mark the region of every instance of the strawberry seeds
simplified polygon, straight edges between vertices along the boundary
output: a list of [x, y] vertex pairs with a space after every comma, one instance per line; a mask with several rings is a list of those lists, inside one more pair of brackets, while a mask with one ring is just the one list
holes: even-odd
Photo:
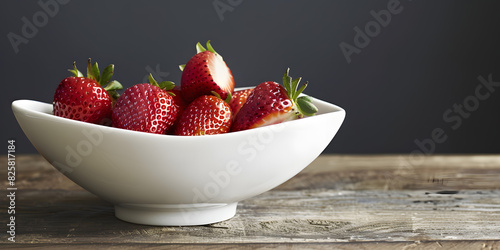
[[186, 64], [178, 67], [183, 71], [179, 87], [169, 81], [158, 82], [149, 74], [150, 83], [140, 83], [128, 88], [120, 95], [116, 91], [123, 88], [119, 82], [111, 79], [114, 72], [114, 65], [107, 66], [101, 74], [97, 62], [92, 65], [89, 58], [86, 77], [74, 65], [71, 71], [74, 76], [63, 79], [54, 93], [53, 114], [65, 118], [102, 125], [110, 125], [117, 128], [156, 134], [165, 134], [185, 136], [200, 136], [240, 131], [284, 122], [314, 115], [318, 110], [314, 105], [311, 97], [301, 94], [306, 87], [307, 83], [300, 85], [301, 78], [294, 79], [289, 76], [289, 69], [284, 73], [282, 85], [275, 82], [264, 82], [253, 88], [238, 91], [234, 91], [235, 82], [232, 73], [220, 54], [215, 51], [208, 40], [205, 48], [198, 42], [196, 46], [197, 52]]

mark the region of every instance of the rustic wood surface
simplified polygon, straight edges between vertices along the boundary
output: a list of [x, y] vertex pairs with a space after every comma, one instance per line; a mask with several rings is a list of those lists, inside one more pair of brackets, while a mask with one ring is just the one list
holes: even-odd
[[[407, 155], [358, 156], [322, 155], [297, 176], [273, 190], [239, 203], [236, 217], [229, 220], [205, 226], [177, 227], [161, 227], [138, 225], [124, 222], [114, 217], [113, 206], [80, 188], [58, 172], [39, 155], [19, 155], [16, 159], [17, 163], [16, 198], [16, 243], [10, 243], [5, 229], [0, 248], [65, 248], [70, 247], [85, 248], [156, 248], [173, 247], [183, 249], [257, 248], [320, 249], [500, 249], [500, 155], [446, 156], [442, 155], [411, 158]], [[2, 155], [0, 162], [4, 186], [1, 197], [3, 208], [2, 224], [7, 224], [7, 159]]]

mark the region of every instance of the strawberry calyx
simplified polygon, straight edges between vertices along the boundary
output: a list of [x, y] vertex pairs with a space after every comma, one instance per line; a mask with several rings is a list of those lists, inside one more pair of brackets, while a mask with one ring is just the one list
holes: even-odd
[[67, 70], [72, 73], [76, 77], [85, 77], [94, 81], [98, 83], [99, 86], [103, 87], [103, 89], [107, 91], [110, 96], [115, 100], [119, 98], [119, 94], [115, 91], [123, 89], [123, 87], [120, 82], [111, 79], [114, 73], [114, 65], [112, 64], [106, 66], [101, 75], [97, 61], [92, 66], [91, 60], [89, 57], [87, 65], [87, 76], [84, 76], [83, 73], [78, 70], [76, 66], [76, 62], [73, 62], [73, 69]]
[[[218, 53], [217, 53], [211, 45], [210, 42], [210, 40], [209, 39], [206, 43], [206, 48], [198, 42], [196, 45], [197, 54], [207, 51], [211, 52], [216, 55], [219, 59], [223, 61], [223, 57]], [[179, 65], [179, 68], [182, 72], [187, 64], [181, 64], [183, 65]]]
[[86, 77], [77, 69], [76, 65], [76, 61], [74, 61], [73, 64], [73, 69], [68, 69], [68, 71], [72, 73], [74, 77]]
[[[228, 92], [228, 96], [227, 97], [224, 101], [225, 102], [228, 104], [229, 104], [232, 98], [232, 96], [231, 92]], [[222, 99], [222, 98], [217, 92], [213, 91], [211, 91], [212, 95], [216, 96], [217, 98]]]
[[297, 108], [301, 115], [311, 116], [318, 112], [318, 108], [314, 105], [311, 97], [305, 95], [298, 97], [304, 90], [307, 86], [309, 82], [305, 82], [299, 89], [300, 82], [302, 77], [294, 79], [289, 75], [290, 68], [287, 68], [283, 77], [283, 85], [287, 93], [288, 97]]
[[197, 53], [200, 53], [208, 50], [209, 51], [215, 54], [219, 58], [222, 60], [223, 60], [222, 56], [214, 50], [210, 43], [210, 40], [208, 40], [206, 44], [206, 49], [198, 42], [196, 45]]
[[151, 73], [150, 73], [148, 78], [151, 85], [158, 87], [163, 90], [167, 91], [168, 94], [172, 96], [176, 96], [175, 95], [174, 93], [169, 90], [171, 90], [175, 87], [175, 83], [171, 81], [163, 81], [159, 83], [155, 80]]

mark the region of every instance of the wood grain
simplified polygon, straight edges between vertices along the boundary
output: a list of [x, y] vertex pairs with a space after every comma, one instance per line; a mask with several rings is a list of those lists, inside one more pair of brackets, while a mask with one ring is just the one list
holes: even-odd
[[[158, 227], [139, 225], [124, 222], [114, 217], [112, 205], [85, 191], [57, 171], [38, 155], [24, 155], [17, 158], [17, 191], [16, 243], [6, 243], [6, 233], [0, 246], [61, 248], [69, 245], [80, 248], [91, 248], [97, 245], [108, 248], [163, 247], [190, 248], [195, 246], [202, 249], [244, 247], [250, 248], [369, 249], [448, 249], [456, 247], [466, 249], [498, 249], [500, 245], [500, 156], [493, 155], [453, 156], [428, 156], [421, 161], [408, 165], [409, 160], [400, 155], [368, 156], [347, 156], [325, 155], [320, 157], [302, 172], [287, 182], [273, 190], [239, 203], [237, 215], [229, 220], [205, 226], [183, 227]], [[2, 176], [6, 176], [6, 157], [0, 157]], [[6, 204], [6, 195], [1, 195], [2, 204]]]

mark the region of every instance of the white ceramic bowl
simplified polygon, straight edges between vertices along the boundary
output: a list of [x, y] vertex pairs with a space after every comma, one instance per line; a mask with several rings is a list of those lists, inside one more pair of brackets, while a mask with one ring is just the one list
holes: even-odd
[[80, 122], [52, 115], [52, 104], [28, 100], [17, 100], [12, 103], [12, 108], [19, 124], [28, 138], [41, 155], [57, 169], [77, 184], [92, 193], [115, 204], [115, 216], [122, 220], [135, 223], [153, 225], [199, 225], [212, 223], [228, 219], [235, 215], [237, 202], [262, 193], [279, 185], [297, 174], [315, 159], [331, 141], [343, 122], [346, 112], [338, 106], [313, 98], [315, 104], [319, 109], [319, 113], [315, 116], [260, 128], [218, 135], [192, 137], [149, 134]]

